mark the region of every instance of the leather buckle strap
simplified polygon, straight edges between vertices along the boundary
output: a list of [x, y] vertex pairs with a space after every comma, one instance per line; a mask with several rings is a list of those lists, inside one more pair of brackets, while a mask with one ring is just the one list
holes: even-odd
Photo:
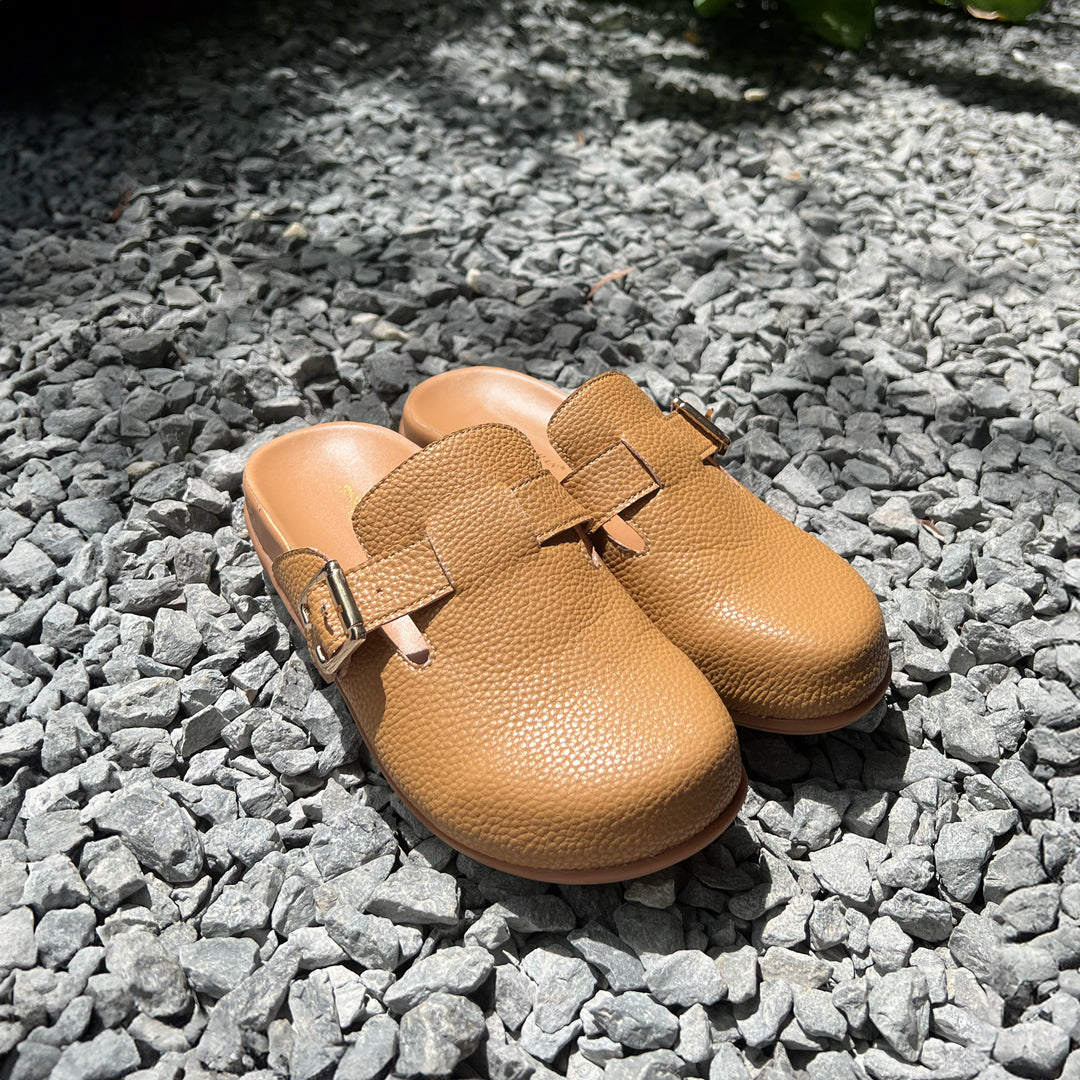
[[648, 466], [625, 441], [620, 441], [590, 460], [585, 462], [563, 479], [562, 483], [574, 498], [585, 508], [589, 516], [589, 530], [594, 531], [637, 501], [660, 488], [661, 483]]
[[[663, 472], [659, 473], [631, 446], [623, 439], [579, 466], [563, 479], [562, 483], [569, 492], [589, 513], [589, 532], [595, 531], [636, 502], [664, 486]], [[679, 437], [672, 445], [672, 452], [682, 454], [692, 451], [702, 458], [725, 454], [730, 446], [730, 439], [711, 421], [711, 416], [704, 414], [681, 398], [672, 399], [670, 420], [678, 416], [691, 427], [694, 433], [688, 441], [679, 431]]]
[[559, 482], [553, 474], [546, 470], [517, 484], [511, 489], [535, 534], [538, 543], [543, 543], [558, 534], [588, 521], [590, 515]]
[[713, 445], [712, 452], [720, 456], [726, 455], [730, 447], [731, 441], [729, 437], [718, 428], [711, 418], [712, 410], [705, 414], [679, 397], [674, 397], [671, 401], [670, 414], [680, 416]]
[[298, 614], [316, 665], [325, 677], [332, 678], [373, 629], [417, 610], [453, 592], [453, 586], [429, 540], [425, 538], [401, 549], [374, 557], [346, 572], [339, 563], [310, 548], [288, 551], [274, 562], [273, 573]]

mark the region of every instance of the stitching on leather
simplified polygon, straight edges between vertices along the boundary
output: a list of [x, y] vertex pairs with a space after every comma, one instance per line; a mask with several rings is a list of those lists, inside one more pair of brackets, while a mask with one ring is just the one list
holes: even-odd
[[612, 444], [606, 449], [592, 458], [583, 462], [568, 475], [564, 480], [568, 480], [578, 475], [585, 469], [595, 465], [610, 455], [616, 452], [624, 445], [622, 440], [618, 440]]
[[[403, 558], [408, 559], [427, 548], [444, 578], [444, 583], [417, 597], [413, 597], [391, 610], [378, 613], [369, 628], [374, 629], [422, 607], [453, 592], [454, 587], [439, 558], [430, 539], [426, 537], [397, 551], [384, 553], [358, 565], [345, 574], [354, 595], [362, 591], [364, 572], [390, 560]], [[308, 640], [322, 645], [326, 652], [334, 652], [347, 640], [336, 608], [330, 601], [330, 593], [326, 584], [310, 585], [319, 575], [315, 573], [304, 588], [310, 588], [320, 608], [328, 608], [328, 614], [322, 614], [324, 624], [322, 628], [313, 620], [305, 635]], [[325, 561], [325, 556], [315, 549], [295, 549], [284, 554], [274, 563], [282, 562], [283, 573], [288, 569], [282, 561], [288, 559], [291, 564], [297, 561], [289, 556], [313, 556]]]
[[450, 586], [452, 592], [456, 587], [451, 576], [437, 550], [433, 542], [429, 539], [434, 557], [439, 567]]
[[380, 625], [384, 622], [388, 622], [412, 611], [448, 594], [454, 590], [448, 581], [446, 585], [424, 595], [414, 601], [409, 601], [395, 609], [380, 620]]
[[614, 443], [601, 453], [582, 463], [563, 479], [563, 484], [567, 486], [572, 496], [577, 498], [573, 490], [576, 481], [581, 477], [585, 470], [596, 466], [606, 458], [617, 451], [623, 444], [621, 440]]
[[438, 653], [435, 645], [424, 631], [420, 631], [421, 636], [426, 643], [427, 651], [427, 657], [424, 662], [420, 663], [413, 661], [406, 655], [395, 649], [393, 654], [397, 659], [405, 664], [409, 668], [416, 671], [421, 671], [426, 669], [432, 665]]
[[508, 485], [503, 489], [513, 496], [510, 506], [520, 515], [521, 520], [527, 528], [536, 545], [536, 551], [539, 551], [542, 543], [540, 538], [537, 534], [537, 530], [531, 516], [520, 498], [514, 488]]
[[587, 520], [587, 515], [580, 516], [575, 514], [566, 518], [549, 529], [544, 536], [538, 538], [541, 542], [550, 538], [558, 533], [566, 530], [583, 520]]
[[[644, 469], [653, 482], [653, 485], [645, 485], [619, 505], [612, 516], [617, 516], [634, 503], [650, 494], [664, 490], [664, 485], [647, 460], [623, 439], [622, 443]], [[635, 555], [643, 555], [647, 553], [649, 545], [649, 538], [639, 525], [631, 524], [646, 546], [639, 552], [628, 548], [624, 549]]]
[[527, 488], [536, 483], [542, 482], [545, 473], [540, 473], [526, 478], [510, 486], [510, 491], [520, 498], [520, 494]]
[[676, 420], [682, 421], [683, 425], [689, 429], [701, 447], [697, 455], [703, 464], [708, 459], [715, 459], [720, 449], [696, 429], [685, 417], [673, 411], [663, 418], [665, 423], [671, 423]]
[[298, 548], [288, 550], [277, 557], [271, 564], [271, 570], [277, 578], [278, 576], [278, 567], [282, 567], [282, 574], [286, 571], [286, 563], [292, 563], [297, 562], [296, 556], [313, 556], [319, 559], [323, 562], [327, 561], [326, 556], [321, 552], [313, 548]]
[[[442, 585], [437, 585], [428, 592], [420, 596], [406, 601], [381, 617], [378, 624], [389, 621], [415, 610], [452, 591], [453, 586], [434, 552], [434, 548], [429, 539], [425, 539], [397, 552], [385, 554], [355, 568], [350, 574], [355, 573], [359, 576], [367, 566], [399, 556], [425, 546], [429, 548], [445, 580]], [[350, 587], [355, 591], [359, 582], [355, 585], [350, 581]]]
[[[415, 602], [410, 601], [388, 613], [369, 629], [373, 630], [404, 615], [408, 614], [453, 592], [453, 588], [448, 581], [445, 586], [418, 598]], [[339, 629], [331, 633], [329, 637], [323, 638], [317, 632], [315, 623], [313, 621], [311, 631], [304, 636], [324, 645], [324, 651], [333, 652], [347, 640], [343, 630]], [[416, 664], [403, 657], [413, 668], [425, 668], [434, 656], [434, 647], [425, 633], [424, 638], [428, 643], [429, 659], [423, 664]], [[331, 604], [331, 613], [334, 620], [340, 624], [337, 614]]]
[[[305, 633], [305, 637], [314, 642], [331, 646], [331, 651], [337, 648], [338, 644], [344, 642], [345, 638], [344, 631], [333, 605], [327, 602], [330, 600], [329, 589], [323, 586], [315, 586], [313, 590], [318, 601], [320, 609], [328, 608], [332, 619], [338, 624], [336, 629], [326, 624], [326, 634], [320, 633], [319, 625], [312, 618], [309, 628]], [[324, 623], [327, 622], [325, 614], [323, 615]]]
[[366, 571], [394, 559], [408, 559], [415, 553], [429, 550], [445, 581], [419, 597], [406, 601], [388, 613], [384, 613], [377, 625], [392, 620], [429, 603], [453, 590], [453, 585], [439, 559], [430, 538], [426, 537], [397, 551], [384, 553], [356, 566], [345, 575], [354, 594], [361, 588]]
[[[566, 491], [555, 477], [546, 470], [510, 486], [510, 490], [515, 496], [519, 507], [527, 518], [538, 543], [542, 543], [561, 532], [588, 520], [589, 516], [583, 507], [562, 519], [553, 525], [542, 524], [543, 534], [538, 529], [537, 522], [533, 521], [522, 500], [524, 490], [535, 484], [555, 485], [552, 502], [558, 501], [559, 496], [555, 494], [555, 490], [561, 491], [563, 496], [576, 502], [570, 492]], [[540, 511], [546, 508], [538, 506], [533, 509]]]
[[[554, 525], [546, 525], [542, 526], [545, 531], [542, 536], [537, 530], [537, 524], [530, 519], [529, 523], [534, 532], [538, 543], [542, 543], [561, 532], [589, 520], [589, 515], [583, 506], [577, 511], [572, 513]], [[564, 488], [553, 474], [546, 470], [533, 476], [527, 478], [511, 486], [510, 490], [518, 500], [518, 504], [527, 518], [531, 517], [522, 502], [522, 494], [525, 489], [535, 484], [552, 483], [568, 498], [576, 502], [572, 494]]]
[[[408, 601], [389, 612], [383, 614], [369, 629], [375, 629], [384, 624], [418, 609], [449, 594], [454, 590], [448, 580], [445, 585], [425, 594], [418, 598]], [[314, 620], [309, 637], [313, 637], [319, 642], [333, 647], [330, 651], [334, 651], [346, 638], [335, 609], [330, 604], [331, 616], [339, 625], [339, 629], [330, 631], [329, 636], [325, 638], [318, 634]]]
[[640, 489], [622, 502], [616, 505], [609, 517], [604, 520], [606, 521], [620, 514], [631, 505], [652, 492], [657, 489], [650, 485]]
[[[579, 397], [578, 391], [574, 391], [565, 398], [554, 411], [548, 421], [546, 433], [552, 445], [566, 462], [572, 462], [572, 458], [564, 445], [560, 445], [561, 440], [554, 436], [552, 430], [556, 417], [567, 407], [568, 403]], [[587, 386], [600, 384], [603, 380], [615, 377], [632, 381], [622, 372], [615, 370], [610, 370], [587, 381], [578, 390], [582, 389]]]
[[358, 564], [346, 572], [346, 577], [352, 574], [362, 574], [366, 571], [392, 559], [409, 558], [413, 552], [419, 551], [426, 547], [431, 549], [434, 556], [434, 547], [429, 538], [425, 537], [395, 551], [386, 552], [368, 559], [362, 563]]
[[623, 439], [621, 442], [652, 479], [659, 488], [663, 488], [664, 484], [660, 477], [645, 456], [637, 451], [630, 443]]
[[[585, 469], [594, 467], [609, 455], [617, 453], [621, 448], [625, 448], [642, 468], [652, 483], [645, 483], [611, 508], [603, 507], [599, 513], [606, 515], [602, 518], [598, 515], [591, 515], [590, 522], [594, 531], [612, 518], [616, 516], [632, 504], [658, 488], [662, 489], [663, 485], [645, 459], [625, 440], [620, 440], [598, 455], [583, 463], [564, 479], [563, 483], [572, 482], [575, 477], [579, 477]], [[576, 497], [570, 483], [570, 495]]]
[[[604, 533], [604, 544], [613, 546], [624, 559], [635, 558], [641, 558], [649, 553], [651, 546], [650, 536], [642, 529], [640, 525], [628, 522], [641, 538], [644, 545], [640, 551], [629, 548], [613, 538], [608, 533]], [[609, 567], [613, 573], [614, 568]], [[602, 530], [598, 529], [597, 534]]]
[[552, 529], [543, 539], [546, 540], [558, 534], [559, 532], [566, 531], [574, 525], [581, 523], [582, 519], [576, 514], [567, 518]]

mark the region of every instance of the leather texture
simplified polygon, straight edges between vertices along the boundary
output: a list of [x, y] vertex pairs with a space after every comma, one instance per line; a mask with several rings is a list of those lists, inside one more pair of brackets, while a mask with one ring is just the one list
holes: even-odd
[[556, 459], [565, 467], [551, 466], [590, 515], [589, 528], [606, 565], [650, 618], [706, 674], [740, 725], [792, 732], [827, 730], [855, 720], [884, 694], [890, 669], [887, 637], [879, 603], [858, 574], [823, 543], [794, 526], [735, 481], [715, 461], [716, 446], [680, 413], [665, 415], [631, 379], [616, 371], [597, 376], [560, 401], [553, 388], [515, 372], [475, 368], [448, 372], [423, 382], [406, 402], [401, 430], [415, 437], [469, 421], [470, 414], [499, 415], [522, 428], [547, 462]]
[[[453, 588], [430, 542], [425, 539], [393, 552], [369, 559], [344, 574], [344, 582], [358, 609], [361, 635], [415, 611], [449, 594]], [[273, 576], [298, 614], [316, 665], [324, 676], [332, 675], [334, 668], [329, 661], [339, 659], [340, 650], [349, 647], [350, 637], [342, 611], [325, 570], [328, 561], [324, 554], [310, 548], [288, 551], [275, 560], [272, 569]]]
[[658, 480], [625, 442], [619, 441], [597, 454], [569, 473], [562, 482], [567, 489], [588, 512], [591, 530], [599, 527], [660, 486]]
[[[559, 879], [578, 871], [611, 881], [626, 867], [685, 846], [738, 807], [744, 779], [732, 720], [706, 679], [630, 599], [576, 528], [588, 515], [543, 467], [524, 435], [507, 426], [488, 424], [451, 435], [410, 456], [359, 499], [353, 517], [354, 531], [369, 559], [346, 575], [366, 625], [407, 610], [428, 642], [426, 663], [411, 662], [382, 631], [369, 632], [334, 678], [381, 768], [421, 819], [469, 854], [532, 876]], [[305, 591], [313, 613], [314, 642], [330, 650], [344, 639], [333, 597], [317, 578], [325, 556], [298, 546], [273, 561], [274, 580], [295, 611]]]
[[552, 445], [572, 468], [597, 459], [619, 441], [630, 446], [660, 483], [660, 489], [622, 514], [644, 539], [645, 551], [636, 555], [611, 542], [603, 546], [603, 560], [657, 626], [701, 668], [733, 713], [798, 721], [843, 712], [871, 696], [889, 670], [888, 642], [880, 607], [871, 590], [848, 564], [817, 539], [800, 530], [707, 460], [707, 440], [677, 414], [666, 415], [624, 374], [612, 372], [594, 378], [570, 395], [553, 415], [547, 430]]

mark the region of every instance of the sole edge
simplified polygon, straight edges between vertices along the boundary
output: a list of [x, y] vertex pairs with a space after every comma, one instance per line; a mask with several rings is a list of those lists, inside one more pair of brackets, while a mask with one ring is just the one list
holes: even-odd
[[891, 659], [884, 677], [866, 699], [846, 710], [828, 716], [799, 719], [762, 717], [729, 711], [732, 719], [737, 727], [777, 734], [800, 735], [822, 734], [844, 728], [860, 719], [883, 698], [891, 683], [892, 675]]

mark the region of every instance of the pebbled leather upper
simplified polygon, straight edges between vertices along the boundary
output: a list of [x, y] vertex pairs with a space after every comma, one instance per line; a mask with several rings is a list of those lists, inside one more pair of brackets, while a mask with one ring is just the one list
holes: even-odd
[[[540, 870], [590, 870], [618, 866], [664, 852], [708, 828], [733, 801], [742, 779], [734, 726], [709, 683], [626, 594], [574, 527], [588, 516], [545, 470], [523, 434], [494, 423], [456, 432], [415, 453], [367, 493], [354, 512], [355, 532], [372, 560], [387, 562], [429, 544], [451, 588], [432, 599], [424, 581], [411, 582], [412, 617], [429, 641], [429, 657], [424, 665], [407, 660], [383, 634], [373, 633], [356, 647], [335, 679], [386, 775], [426, 819], [457, 844], [495, 859]], [[289, 582], [278, 581], [294, 602], [318, 567], [298, 551], [288, 555]], [[378, 593], [368, 589], [364, 602], [377, 609]]]
[[635, 554], [596, 533], [604, 562], [656, 625], [698, 665], [734, 714], [801, 721], [842, 712], [867, 699], [887, 675], [888, 642], [879, 602], [857, 573], [830, 549], [783, 518], [710, 461], [709, 442], [678, 414], [665, 415], [625, 374], [610, 371], [585, 383], [561, 404], [548, 423], [548, 439], [576, 476], [596, 471], [597, 484], [576, 484], [572, 489], [597, 525], [612, 494], [611, 469], [598, 467], [606, 457], [619, 458], [626, 473], [630, 456], [645, 470], [629, 481], [629, 490], [638, 491], [646, 472], [656, 483], [620, 514], [642, 537], [644, 550]]

